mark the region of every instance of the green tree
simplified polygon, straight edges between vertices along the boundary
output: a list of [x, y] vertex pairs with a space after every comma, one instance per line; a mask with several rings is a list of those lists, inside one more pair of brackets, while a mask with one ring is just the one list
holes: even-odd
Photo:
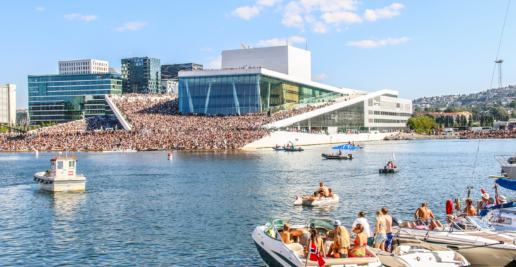
[[468, 124], [469, 127], [472, 127], [473, 125], [473, 119], [472, 115], [469, 115]]
[[407, 121], [407, 125], [410, 129], [414, 129], [415, 130], [419, 133], [429, 133], [431, 130], [437, 126], [435, 122], [432, 118], [425, 116], [420, 116], [416, 118], [411, 118]]
[[516, 108], [516, 101], [512, 101], [511, 103], [510, 101], [509, 107], [512, 108]]

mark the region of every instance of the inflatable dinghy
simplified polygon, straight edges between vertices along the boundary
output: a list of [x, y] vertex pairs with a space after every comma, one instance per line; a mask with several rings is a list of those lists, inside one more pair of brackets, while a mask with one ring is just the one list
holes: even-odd
[[276, 151], [283, 151], [286, 149], [281, 147], [280, 148], [274, 147], [272, 148]]
[[390, 169], [382, 168], [384, 169], [379, 169], [379, 173], [397, 173], [399, 170], [399, 168]]
[[323, 157], [327, 159], [347, 159], [345, 160], [349, 159], [349, 160], [353, 159], [353, 158], [352, 154], [344, 155], [334, 155], [326, 154], [322, 154], [322, 158]]
[[293, 152], [297, 152], [304, 151], [304, 149], [300, 148], [285, 148], [284, 151]]
[[319, 206], [326, 205], [337, 204], [339, 201], [339, 196], [336, 194], [334, 194], [334, 198], [329, 197], [327, 198], [315, 200], [305, 199], [300, 198], [296, 198], [294, 205], [311, 206]]

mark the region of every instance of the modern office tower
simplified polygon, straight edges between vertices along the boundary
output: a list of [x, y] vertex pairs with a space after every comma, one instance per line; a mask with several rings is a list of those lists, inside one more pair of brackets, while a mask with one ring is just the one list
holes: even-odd
[[190, 63], [183, 63], [181, 64], [170, 64], [162, 65], [161, 68], [162, 79], [173, 79], [178, 77], [178, 75], [179, 71], [184, 70], [190, 70], [188, 71], [195, 70], [200, 70], [204, 69], [202, 64]]
[[28, 75], [29, 104], [29, 117], [31, 125], [52, 122], [61, 123], [78, 120], [93, 116], [114, 115], [104, 98], [106, 94], [122, 94], [122, 83], [121, 74], [111, 73], [101, 74], [98, 74]]
[[278, 46], [274, 47], [269, 47], [231, 50], [223, 51], [222, 56], [221, 69], [228, 69], [241, 68], [245, 66], [250, 67], [260, 67], [306, 80], [311, 80], [311, 52], [306, 50], [290, 46]]
[[[398, 91], [385, 89], [374, 92], [368, 92], [345, 88], [336, 87], [312, 81], [310, 72], [304, 73], [312, 68], [305, 65], [295, 66], [299, 71], [295, 71], [286, 65], [282, 71], [272, 70], [282, 64], [273, 62], [249, 63], [250, 61], [242, 61], [247, 67], [234, 65], [230, 68], [224, 68], [224, 62], [236, 61], [233, 52], [229, 53], [231, 59], [226, 59], [227, 51], [222, 51], [223, 70], [208, 70], [184, 72], [179, 72], [179, 111], [185, 114], [228, 115], [256, 113], [271, 113], [299, 108], [314, 107], [313, 111], [278, 121], [273, 123], [275, 128], [292, 127], [302, 130], [325, 130], [330, 132], [343, 131], [375, 131], [407, 129], [406, 123], [412, 112], [412, 100], [398, 98]], [[282, 49], [267, 49], [271, 54], [260, 52], [263, 58], [268, 58], [272, 60], [279, 54], [284, 60], [285, 53], [290, 52], [290, 48], [278, 54], [275, 53], [287, 47], [279, 47]], [[310, 61], [306, 59], [298, 61], [308, 65]]]
[[59, 74], [87, 74], [108, 73], [109, 71], [108, 62], [94, 59], [86, 59], [82, 60], [59, 61]]
[[122, 68], [121, 68], [123, 84], [123, 93], [140, 93], [157, 94], [161, 93], [161, 66], [160, 59], [148, 57], [135, 57], [131, 58], [123, 59], [121, 61]]
[[12, 84], [5, 85], [0, 85], [0, 124], [7, 124], [14, 125], [16, 122], [16, 85]]

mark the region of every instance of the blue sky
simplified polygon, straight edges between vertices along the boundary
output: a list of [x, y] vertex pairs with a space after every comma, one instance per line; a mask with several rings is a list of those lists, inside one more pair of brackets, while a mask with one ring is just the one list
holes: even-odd
[[[489, 88], [500, 35], [508, 1], [424, 1], [282, 0], [161, 1], [130, 1], [0, 1], [0, 30], [2, 37], [0, 44], [0, 84], [12, 83], [17, 85], [18, 108], [27, 108], [27, 75], [58, 73], [57, 61], [92, 58], [109, 61], [110, 67], [120, 68], [120, 59], [135, 56], [148, 56], [160, 58], [163, 64], [194, 62], [201, 63], [210, 68], [218, 67], [222, 50], [241, 48], [240, 43], [256, 47], [283, 44], [287, 33], [294, 46], [304, 48], [307, 43], [312, 55], [312, 73], [319, 82], [341, 87], [370, 91], [385, 89], [398, 90], [402, 98], [412, 99], [424, 96], [478, 92]], [[516, 3], [512, 3], [509, 10], [499, 57], [503, 59], [504, 84], [516, 84], [514, 73], [516, 69]], [[497, 85], [496, 75], [492, 86]]]

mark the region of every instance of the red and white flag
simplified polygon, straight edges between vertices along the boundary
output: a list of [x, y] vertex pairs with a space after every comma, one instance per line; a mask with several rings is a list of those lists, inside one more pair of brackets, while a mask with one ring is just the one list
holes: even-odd
[[325, 263], [321, 252], [319, 251], [318, 250], [313, 241], [311, 241], [311, 244], [309, 258], [310, 261], [317, 261], [319, 267], [324, 267]]

